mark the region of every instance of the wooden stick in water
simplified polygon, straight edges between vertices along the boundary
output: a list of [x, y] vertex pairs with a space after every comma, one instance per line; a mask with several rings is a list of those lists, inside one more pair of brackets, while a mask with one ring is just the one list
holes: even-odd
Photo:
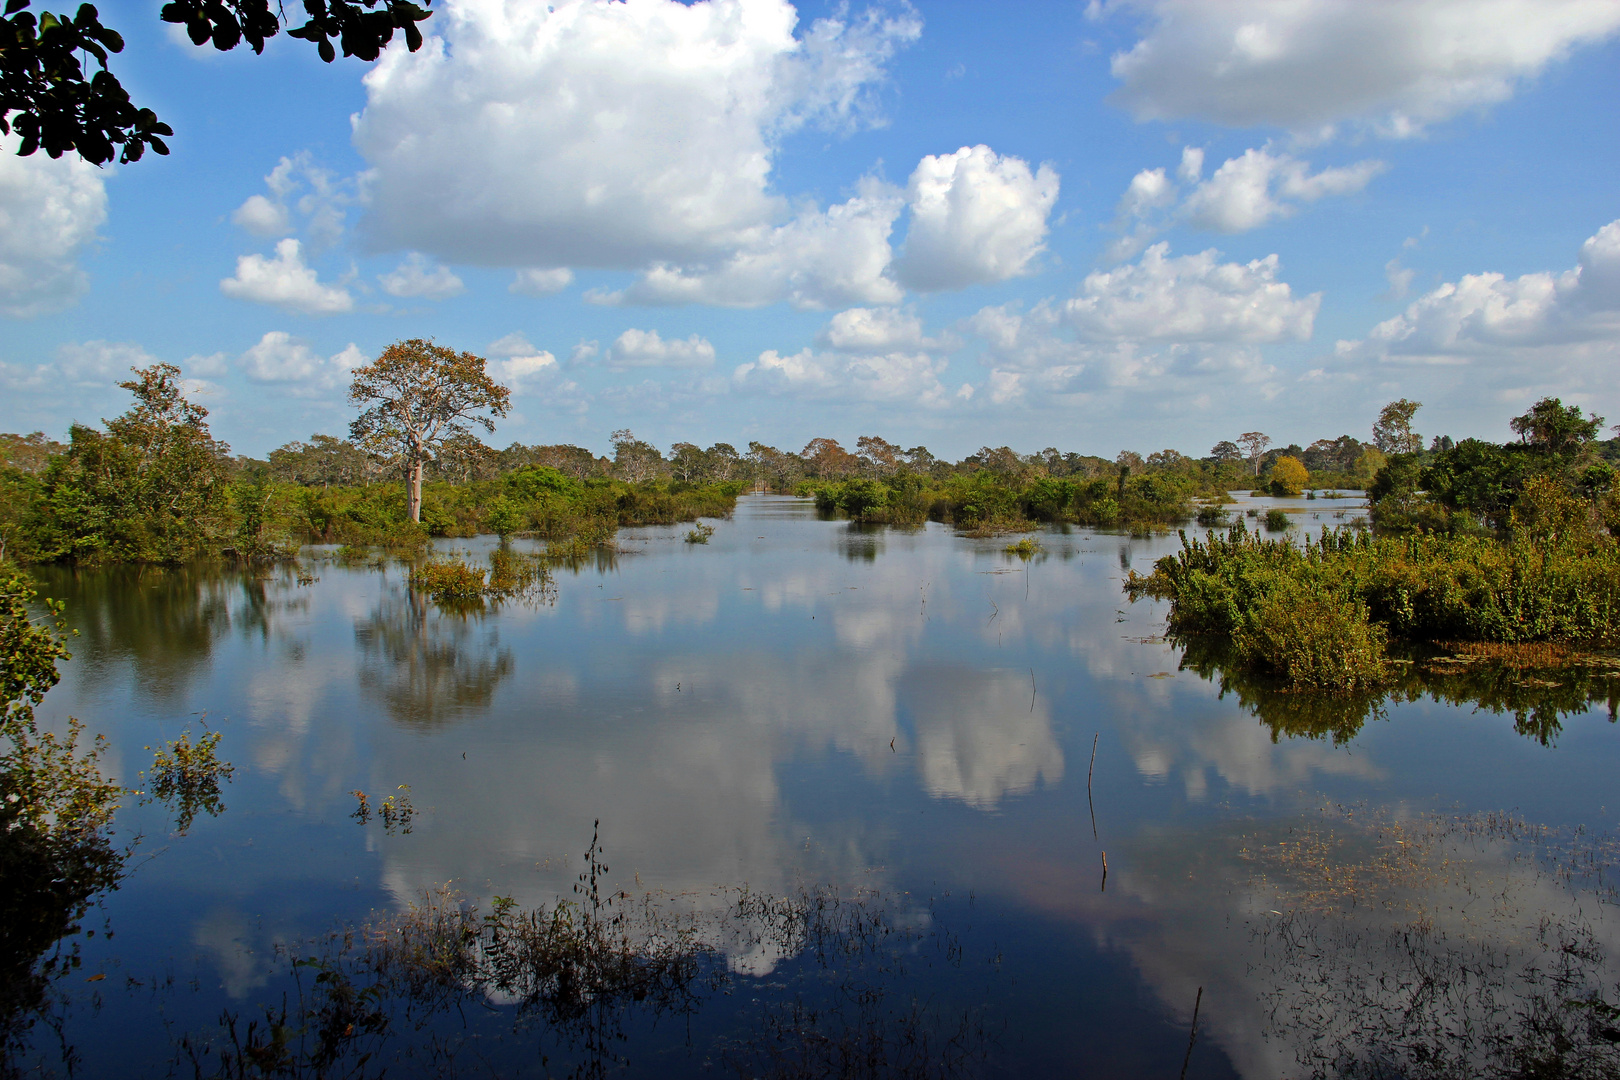
[[1191, 1055], [1197, 1035], [1199, 1009], [1201, 1005], [1202, 987], [1199, 986], [1195, 1002], [1195, 1007], [1187, 1049], [1180, 1075], [1181, 1080], [1185, 1080]]
[[1091, 822], [1093, 826], [1094, 840], [1098, 837], [1096, 826], [1094, 804], [1092, 800], [1092, 776], [1094, 769], [1097, 744], [1100, 737], [1100, 731], [1094, 735], [1094, 740], [1090, 764], [1088, 768], [1088, 806], [1090, 810]]
[[1106, 891], [1106, 881], [1108, 870], [1106, 856], [1106, 852], [1101, 852], [1102, 868], [1102, 877], [1100, 891]]

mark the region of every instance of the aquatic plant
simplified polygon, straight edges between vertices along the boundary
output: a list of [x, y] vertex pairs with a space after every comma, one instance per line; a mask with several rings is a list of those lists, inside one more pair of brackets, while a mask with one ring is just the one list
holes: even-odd
[[707, 544], [715, 531], [714, 527], [700, 522], [693, 529], [688, 531], [685, 537], [685, 541], [690, 544]]
[[1292, 525], [1292, 519], [1282, 508], [1271, 508], [1266, 513], [1264, 520], [1264, 526], [1267, 531], [1279, 532], [1288, 530]]

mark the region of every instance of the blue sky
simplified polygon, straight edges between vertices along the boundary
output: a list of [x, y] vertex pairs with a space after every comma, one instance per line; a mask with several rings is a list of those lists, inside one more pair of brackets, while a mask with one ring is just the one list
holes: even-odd
[[657, 444], [763, 441], [795, 450], [814, 437], [874, 434], [956, 459], [984, 444], [1105, 454], [1173, 448], [1200, 456], [1216, 441], [1259, 428], [1282, 444], [1347, 433], [1366, 438], [1379, 405], [1401, 395], [1421, 401], [1420, 432], [1507, 439], [1507, 418], [1551, 394], [1620, 421], [1620, 129], [1613, 121], [1620, 6], [1610, 0], [1123, 0], [1106, 3], [838, 5], [757, 0], [604, 3], [438, 0], [421, 53], [394, 46], [377, 65], [320, 62], [306, 43], [278, 36], [262, 56], [196, 49], [134, 0], [100, 6], [129, 44], [113, 65], [134, 97], [175, 127], [172, 156], [98, 170], [77, 161], [0, 157], [0, 430], [52, 433], [123, 411], [127, 368], [160, 360], [180, 365], [220, 436], [251, 455], [315, 432], [345, 432], [347, 372], [398, 339], [423, 336], [486, 356], [515, 398], [491, 442], [575, 442], [600, 451], [625, 426]]

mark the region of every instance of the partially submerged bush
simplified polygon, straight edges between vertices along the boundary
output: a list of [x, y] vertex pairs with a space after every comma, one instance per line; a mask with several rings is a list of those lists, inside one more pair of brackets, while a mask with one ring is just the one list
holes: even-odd
[[[1528, 535], [1508, 542], [1485, 537], [1420, 536], [1376, 539], [1363, 532], [1339, 529], [1298, 547], [1283, 539], [1261, 539], [1238, 523], [1224, 536], [1183, 540], [1183, 550], [1158, 560], [1150, 577], [1130, 576], [1127, 591], [1170, 598], [1170, 629], [1178, 634], [1218, 634], [1244, 645], [1242, 662], [1272, 669], [1297, 686], [1365, 686], [1386, 639], [1438, 642], [1557, 642], [1589, 646], [1620, 642], [1620, 544], [1539, 541]], [[1334, 646], [1346, 652], [1338, 662], [1327, 654]]]
[[1379, 685], [1384, 679], [1387, 631], [1370, 623], [1366, 604], [1323, 593], [1313, 595], [1296, 587], [1283, 586], [1265, 598], [1232, 637], [1239, 658], [1249, 667], [1271, 671], [1292, 689], [1355, 690]]
[[1273, 508], [1267, 511], [1264, 520], [1264, 526], [1266, 530], [1276, 532], [1286, 531], [1292, 526], [1292, 520], [1286, 512], [1279, 508]]

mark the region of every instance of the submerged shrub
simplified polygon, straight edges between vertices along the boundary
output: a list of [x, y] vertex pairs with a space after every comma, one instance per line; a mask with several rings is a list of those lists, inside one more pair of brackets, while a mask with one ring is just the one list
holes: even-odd
[[1264, 521], [1264, 527], [1269, 531], [1278, 532], [1288, 530], [1292, 524], [1291, 518], [1284, 510], [1277, 508], [1271, 508], [1266, 514]]
[[685, 538], [686, 542], [692, 544], [707, 544], [715, 531], [713, 526], [702, 523], [698, 523], [693, 529], [688, 531]]
[[1366, 603], [1325, 594], [1311, 596], [1297, 586], [1284, 586], [1264, 599], [1232, 639], [1240, 658], [1248, 667], [1271, 671], [1293, 689], [1355, 690], [1372, 687], [1383, 681], [1386, 631], [1370, 622]]
[[485, 572], [459, 560], [431, 561], [415, 568], [410, 575], [411, 584], [437, 601], [462, 601], [482, 598], [485, 587]]

